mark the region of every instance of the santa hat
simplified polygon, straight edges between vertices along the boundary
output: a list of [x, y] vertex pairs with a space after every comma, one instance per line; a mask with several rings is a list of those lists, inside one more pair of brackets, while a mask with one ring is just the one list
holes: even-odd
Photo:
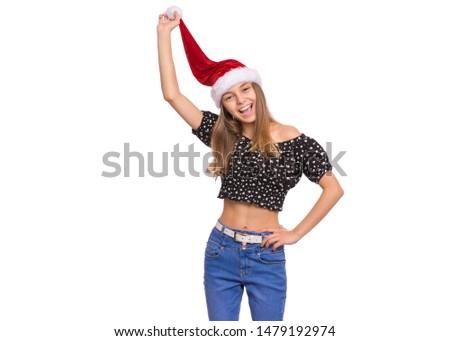
[[[229, 59], [218, 62], [213, 61], [208, 58], [201, 49], [187, 28], [183, 20], [180, 20], [180, 30], [186, 55], [192, 72], [196, 79], [202, 84], [207, 86], [211, 86], [211, 95], [217, 107], [220, 108], [221, 99], [223, 94], [236, 84], [244, 82], [254, 82], [261, 86], [262, 82], [261, 78], [257, 71], [249, 68], [237, 60]], [[180, 8], [173, 6], [166, 10], [169, 19], [174, 19], [174, 12], [177, 11], [182, 17], [182, 12]]]

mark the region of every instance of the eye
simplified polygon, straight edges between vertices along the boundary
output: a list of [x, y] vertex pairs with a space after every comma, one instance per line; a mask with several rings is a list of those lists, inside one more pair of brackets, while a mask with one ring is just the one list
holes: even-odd
[[245, 87], [244, 89], [243, 87], [243, 92], [245, 92], [249, 91], [250, 87]]
[[226, 95], [224, 98], [225, 101], [228, 101], [232, 99], [234, 97], [231, 95]]

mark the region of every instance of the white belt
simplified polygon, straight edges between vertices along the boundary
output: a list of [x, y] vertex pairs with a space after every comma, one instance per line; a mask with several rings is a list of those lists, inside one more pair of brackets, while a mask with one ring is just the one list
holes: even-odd
[[226, 235], [234, 239], [235, 241], [243, 243], [261, 243], [263, 239], [264, 238], [260, 235], [246, 234], [240, 232], [236, 232], [233, 230], [223, 225], [218, 221], [217, 222], [215, 226], [215, 227]]

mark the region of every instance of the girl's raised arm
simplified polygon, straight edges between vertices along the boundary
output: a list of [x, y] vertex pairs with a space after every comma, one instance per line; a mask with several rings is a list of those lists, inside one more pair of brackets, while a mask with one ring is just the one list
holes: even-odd
[[161, 87], [164, 98], [175, 110], [193, 129], [197, 129], [200, 125], [203, 116], [201, 111], [187, 98], [180, 92], [173, 60], [171, 42], [171, 31], [180, 24], [180, 14], [175, 11], [173, 20], [169, 19], [167, 13], [161, 14], [159, 17], [159, 22], [157, 27], [158, 47], [158, 55], [160, 74]]

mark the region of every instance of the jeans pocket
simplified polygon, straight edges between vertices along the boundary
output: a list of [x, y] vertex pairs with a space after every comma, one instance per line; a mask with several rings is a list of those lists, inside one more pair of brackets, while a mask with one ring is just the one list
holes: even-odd
[[259, 252], [258, 255], [258, 261], [264, 264], [282, 264], [286, 262], [285, 253], [284, 251], [276, 251], [274, 252]]
[[224, 247], [210, 240], [207, 243], [205, 250], [205, 256], [208, 258], [218, 258], [222, 252], [224, 248]]

